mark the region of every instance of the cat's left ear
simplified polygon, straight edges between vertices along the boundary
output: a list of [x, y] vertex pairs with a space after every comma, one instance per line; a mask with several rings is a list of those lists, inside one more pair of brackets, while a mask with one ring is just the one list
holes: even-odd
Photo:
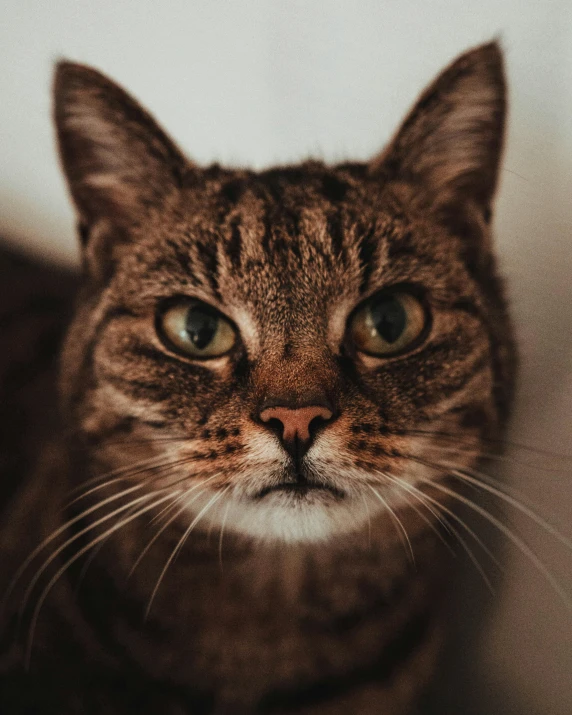
[[371, 174], [412, 184], [417, 195], [427, 204], [436, 208], [453, 206], [471, 202], [486, 218], [496, 187], [503, 142], [506, 108], [506, 90], [501, 49], [495, 41], [476, 48], [464, 54], [445, 69], [425, 91], [404, 121], [388, 148], [370, 164]]
[[102, 218], [121, 228], [144, 221], [149, 208], [160, 203], [168, 194], [177, 190], [183, 174], [189, 163], [173, 142], [142, 107], [120, 87], [96, 70], [79, 64], [64, 61], [57, 64], [54, 87], [54, 110], [60, 155], [71, 193], [79, 213], [81, 223], [89, 227]]

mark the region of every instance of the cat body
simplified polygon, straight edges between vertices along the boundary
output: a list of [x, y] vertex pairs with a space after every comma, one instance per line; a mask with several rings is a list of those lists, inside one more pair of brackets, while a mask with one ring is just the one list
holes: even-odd
[[[454, 511], [463, 498], [454, 474], [475, 467], [487, 438], [503, 430], [513, 390], [514, 352], [509, 319], [491, 251], [490, 219], [504, 129], [505, 93], [500, 51], [493, 43], [469, 52], [449, 67], [423, 95], [385, 152], [368, 164], [312, 162], [258, 172], [192, 165], [142, 108], [102, 74], [64, 62], [57, 71], [55, 116], [62, 160], [79, 218], [83, 250], [83, 277], [62, 352], [59, 373], [60, 412], [37, 416], [49, 423], [36, 440], [39, 455], [17, 474], [21, 484], [5, 503], [2, 531], [4, 599], [1, 661], [3, 712], [112, 713], [412, 713], [431, 682], [446, 628], [447, 535], [460, 535]], [[51, 405], [56, 370], [31, 403]]]
[[293, 712], [407, 712], [429, 684], [443, 636], [443, 616], [437, 550], [431, 539], [413, 540], [416, 568], [403, 559], [403, 545], [393, 535], [373, 529], [370, 537], [381, 546], [373, 550], [366, 537], [339, 544], [324, 553], [298, 546], [288, 553], [278, 548], [250, 548], [226, 535], [220, 565], [218, 539], [204, 534], [190, 541], [175, 563], [148, 617], [144, 618], [150, 587], [165, 562], [165, 546], [173, 547], [181, 534], [178, 529], [157, 553], [149, 552], [144, 567], [127, 581], [128, 573], [150, 535], [143, 529], [130, 535], [132, 549], [127, 548], [125, 535], [108, 545], [82, 578], [80, 588], [73, 592], [80, 569], [70, 572], [71, 587], [64, 582], [55, 588], [36, 626], [30, 672], [25, 674], [15, 663], [25, 657], [19, 648], [11, 654], [12, 672], [3, 689], [6, 712], [28, 712], [28, 700], [42, 712], [174, 712], [208, 713]]

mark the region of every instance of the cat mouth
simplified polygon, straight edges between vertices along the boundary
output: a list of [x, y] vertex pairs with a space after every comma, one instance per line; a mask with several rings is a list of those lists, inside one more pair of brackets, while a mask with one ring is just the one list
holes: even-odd
[[299, 498], [306, 498], [310, 493], [317, 492], [323, 492], [328, 493], [338, 499], [343, 499], [345, 496], [344, 492], [332, 486], [306, 479], [303, 475], [297, 475], [297, 481], [283, 481], [273, 485], [266, 487], [256, 494], [256, 499], [261, 499], [272, 493], [281, 492], [291, 494]]

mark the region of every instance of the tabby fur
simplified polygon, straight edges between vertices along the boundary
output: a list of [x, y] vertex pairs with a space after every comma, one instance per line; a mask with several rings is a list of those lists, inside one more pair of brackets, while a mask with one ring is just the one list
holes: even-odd
[[[65, 61], [58, 65], [55, 83], [55, 116], [61, 160], [79, 217], [83, 271], [59, 365], [59, 411], [52, 396], [55, 375], [31, 385], [45, 321], [62, 329], [69, 303], [55, 303], [30, 264], [30, 296], [20, 301], [51, 314], [40, 321], [20, 306], [6, 308], [1, 325], [29, 326], [29, 357], [14, 353], [23, 376], [2, 412], [6, 426], [16, 418], [15, 400], [28, 389], [27, 414], [25, 439], [6, 441], [1, 480], [8, 485], [2, 521], [2, 582], [5, 586], [0, 657], [1, 713], [158, 713], [172, 715], [212, 713], [405, 714], [414, 712], [431, 682], [448, 622], [443, 591], [450, 562], [440, 512], [454, 529], [460, 486], [449, 471], [451, 437], [464, 448], [454, 459], [458, 469], [475, 467], [487, 438], [500, 435], [509, 413], [516, 364], [511, 326], [492, 251], [490, 221], [503, 140], [506, 105], [501, 51], [495, 42], [471, 50], [451, 64], [423, 94], [385, 151], [370, 162], [328, 165], [315, 161], [258, 172], [192, 164], [132, 97], [95, 70]], [[431, 316], [426, 338], [410, 352], [382, 359], [359, 352], [347, 338], [347, 324], [357, 306], [384, 287], [410, 286], [421, 294]], [[228, 355], [203, 361], [180, 355], [161, 340], [157, 312], [176, 297], [198, 298], [217, 309], [234, 323], [241, 338]], [[319, 425], [303, 461], [307, 474], [330, 489], [290, 495], [271, 488], [297, 478], [277, 434], [259, 418], [264, 405], [298, 406], [328, 403], [334, 418]], [[73, 295], [76, 281], [71, 277], [54, 281], [60, 294]], [[3, 390], [12, 389], [12, 364], [3, 365]]]

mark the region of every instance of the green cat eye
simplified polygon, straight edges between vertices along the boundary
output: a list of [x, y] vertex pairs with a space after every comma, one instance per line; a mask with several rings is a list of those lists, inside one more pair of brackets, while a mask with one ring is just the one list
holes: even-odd
[[395, 291], [387, 291], [376, 296], [368, 301], [356, 311], [350, 323], [350, 336], [359, 351], [372, 355], [383, 357], [399, 353], [414, 346], [424, 331], [427, 325], [427, 314], [421, 302], [413, 295], [407, 292]]
[[193, 358], [204, 359], [221, 356], [228, 352], [234, 345], [236, 341], [236, 333], [231, 323], [213, 308], [203, 303], [196, 301], [183, 300], [166, 309], [160, 316], [159, 325], [159, 334], [169, 346]]

